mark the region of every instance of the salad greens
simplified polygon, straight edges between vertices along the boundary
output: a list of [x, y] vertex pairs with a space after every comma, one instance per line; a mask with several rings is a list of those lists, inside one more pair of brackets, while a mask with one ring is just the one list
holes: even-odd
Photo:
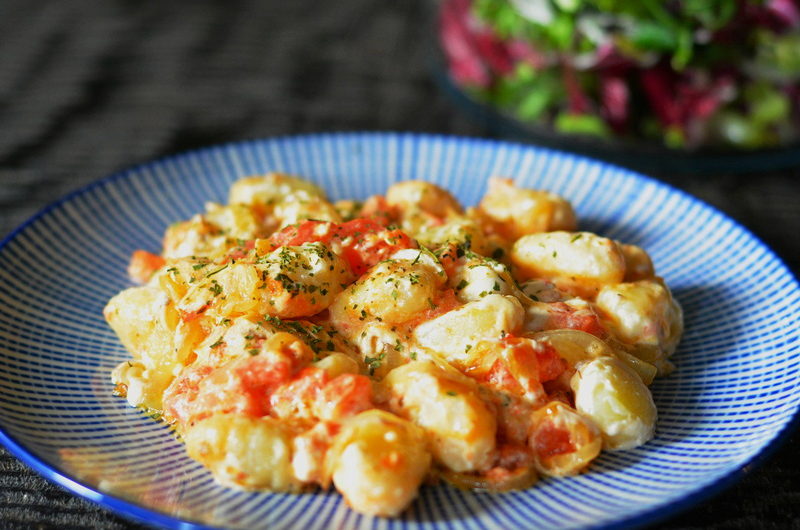
[[523, 121], [547, 124], [561, 133], [615, 137], [648, 138], [671, 147], [689, 149], [710, 146], [757, 148], [783, 145], [800, 140], [800, 1], [792, 0], [445, 0], [441, 9], [440, 36], [452, 79], [474, 96]]

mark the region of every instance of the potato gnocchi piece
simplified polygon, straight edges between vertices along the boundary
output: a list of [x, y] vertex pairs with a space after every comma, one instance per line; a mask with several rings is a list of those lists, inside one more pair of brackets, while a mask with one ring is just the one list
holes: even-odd
[[250, 490], [266, 490], [286, 492], [298, 491], [300, 483], [294, 476], [291, 465], [292, 453], [292, 432], [282, 423], [270, 417], [254, 418], [231, 414], [217, 414], [199, 422], [186, 431], [184, 438], [188, 455], [210, 469], [217, 482], [226, 486]]
[[437, 249], [453, 243], [467, 247], [479, 254], [490, 256], [495, 253], [496, 247], [492, 245], [476, 221], [468, 217], [459, 215], [450, 217], [440, 224], [425, 224], [414, 229], [411, 233], [422, 245], [431, 249]]
[[391, 324], [380, 322], [371, 322], [361, 328], [352, 340], [361, 354], [361, 360], [368, 375], [381, 379], [394, 368], [403, 364], [408, 361], [410, 353], [409, 340], [394, 328]]
[[163, 256], [167, 259], [177, 259], [192, 256], [207, 256], [220, 253], [219, 245], [224, 239], [223, 230], [206, 219], [200, 213], [188, 220], [176, 223], [167, 228], [163, 240]]
[[310, 196], [325, 198], [325, 194], [322, 189], [312, 183], [297, 177], [285, 174], [272, 172], [264, 175], [258, 175], [243, 178], [234, 182], [230, 188], [228, 202], [231, 204], [268, 205], [280, 202], [286, 197], [298, 191], [304, 192]]
[[511, 258], [518, 274], [524, 279], [539, 278], [553, 281], [558, 287], [584, 297], [593, 298], [605, 285], [614, 285], [622, 282], [625, 275], [625, 258], [615, 241], [587, 232], [572, 233], [561, 231], [528, 235], [519, 239], [513, 246]]
[[548, 303], [564, 301], [567, 297], [563, 292], [559, 290], [553, 282], [542, 279], [531, 279], [524, 282], [519, 286], [523, 293], [534, 301]]
[[135, 358], [141, 360], [146, 366], [155, 366], [165, 364], [173, 364], [182, 360], [175, 357], [172, 333], [180, 320], [174, 304], [163, 292], [153, 287], [145, 286], [126, 289], [115, 296], [108, 302], [103, 311], [106, 320], [118, 336], [123, 345]]
[[340, 223], [342, 218], [334, 206], [323, 198], [303, 191], [297, 191], [275, 204], [270, 216], [274, 220], [272, 226], [277, 230], [310, 219]]
[[430, 436], [433, 455], [440, 464], [453, 471], [464, 472], [487, 470], [494, 458], [496, 426], [494, 416], [468, 379], [453, 377], [430, 361], [416, 361], [392, 370], [383, 381], [391, 395], [390, 410], [422, 427]]
[[618, 245], [624, 257], [626, 272], [624, 278], [625, 283], [654, 278], [655, 274], [654, 266], [648, 253], [639, 246], [617, 242]]
[[576, 216], [570, 203], [558, 195], [544, 191], [525, 189], [516, 187], [511, 179], [503, 178], [489, 178], [488, 191], [481, 201], [479, 207], [482, 212], [493, 221], [495, 229], [505, 238], [515, 240], [528, 234], [561, 230], [576, 230]]
[[460, 259], [448, 281], [448, 285], [455, 290], [456, 295], [460, 301], [465, 302], [477, 301], [490, 294], [511, 295], [515, 294], [515, 284], [507, 268], [502, 264], [496, 261], [484, 258], [471, 252], [465, 259]]
[[307, 431], [300, 434], [293, 439], [292, 470], [295, 477], [303, 483], [315, 483], [327, 488], [330, 482], [330, 477], [326, 476], [325, 465], [325, 458], [333, 440], [339, 429], [339, 425], [331, 422], [320, 422]]
[[408, 337], [398, 327], [428, 311], [446, 281], [444, 270], [433, 255], [428, 252], [416, 249], [406, 249], [396, 252], [390, 259], [377, 264], [336, 298], [330, 308], [330, 321], [339, 333], [354, 344], [369, 375], [381, 378], [392, 369], [408, 361], [411, 352]]
[[579, 366], [571, 381], [571, 385], [574, 392], [576, 409], [583, 415], [591, 419], [599, 428], [603, 437], [603, 448], [609, 450], [631, 449], [649, 441], [654, 435], [657, 412], [649, 389], [634, 372], [618, 359], [607, 357], [600, 357]]
[[345, 374], [358, 374], [360, 371], [360, 365], [352, 356], [337, 352], [326, 352], [327, 354], [320, 360], [314, 362], [314, 366], [326, 371], [329, 377], [332, 378]]
[[656, 365], [662, 375], [670, 371], [671, 366], [667, 359], [675, 350], [682, 334], [682, 311], [679, 304], [673, 298], [669, 290], [662, 282], [655, 280], [641, 280], [636, 282], [624, 283], [603, 288], [597, 297], [596, 304], [604, 316], [607, 326], [620, 341], [633, 347], [632, 352], [643, 360]]
[[262, 225], [260, 220], [249, 206], [242, 204], [221, 205], [213, 202], [208, 202], [205, 207], [206, 208], [205, 219], [221, 229], [226, 237], [241, 240], [246, 240], [258, 237], [263, 237], [267, 235]]
[[428, 451], [424, 432], [412, 423], [387, 412], [375, 409], [357, 415], [345, 423], [326, 456], [326, 469], [336, 488], [345, 498], [349, 506], [361, 513], [383, 516], [395, 516], [400, 514], [414, 498], [430, 466], [431, 457]]
[[160, 410], [162, 406], [160, 394], [182, 367], [190, 352], [183, 348], [175, 348], [174, 332], [180, 319], [174, 303], [159, 289], [149, 286], [126, 289], [112, 298], [104, 308], [104, 317], [134, 359], [135, 363], [123, 363], [113, 371], [112, 380], [131, 405]]
[[163, 393], [173, 380], [175, 376], [173, 371], [159, 367], [147, 369], [140, 361], [126, 361], [119, 364], [112, 372], [111, 378], [116, 387], [115, 391], [117, 395], [124, 396], [129, 404], [134, 407], [138, 407], [150, 412], [159, 413], [163, 407], [162, 397]]
[[201, 256], [213, 259], [223, 255], [231, 248], [235, 247], [240, 240], [247, 240], [267, 235], [268, 229], [262, 225], [262, 221], [249, 206], [242, 204], [233, 204], [225, 206], [210, 202], [206, 204], [206, 214], [199, 214], [186, 221], [174, 224], [166, 230], [163, 242], [163, 257], [167, 260]]
[[352, 277], [348, 264], [321, 243], [308, 243], [297, 247], [281, 247], [269, 254], [258, 259], [255, 264], [243, 262], [229, 263], [220, 267], [210, 267], [206, 277], [192, 285], [179, 305], [179, 309], [185, 314], [199, 315], [207, 311], [215, 315], [231, 317], [242, 315], [263, 313], [281, 318], [293, 318], [313, 315], [325, 309], [342, 290]]
[[439, 218], [446, 218], [454, 214], [462, 214], [462, 209], [459, 203], [449, 192], [434, 184], [422, 181], [405, 181], [393, 185], [388, 188], [386, 195], [386, 202], [391, 206], [396, 207], [404, 211], [410, 211], [419, 210]]
[[499, 339], [504, 335], [518, 331], [522, 325], [525, 311], [516, 297], [491, 294], [476, 301], [470, 302], [461, 307], [419, 325], [414, 331], [414, 337], [419, 345], [437, 352], [450, 362], [465, 362], [470, 359], [469, 350], [481, 341]]
[[358, 280], [347, 288], [335, 301], [331, 309], [332, 321], [359, 328], [368, 320], [377, 320], [392, 324], [398, 324], [408, 321], [429, 308], [439, 289], [447, 280], [445, 273], [434, 257], [421, 250], [413, 249], [405, 249], [394, 254], [391, 259], [378, 263]]

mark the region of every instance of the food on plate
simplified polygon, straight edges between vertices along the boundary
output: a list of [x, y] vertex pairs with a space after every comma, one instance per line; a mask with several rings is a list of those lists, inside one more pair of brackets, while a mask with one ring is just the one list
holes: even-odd
[[459, 487], [499, 492], [530, 487], [541, 476], [565, 477], [585, 471], [602, 450], [625, 450], [642, 445], [655, 435], [656, 411], [648, 384], [673, 369], [670, 360], [682, 333], [682, 312], [644, 249], [577, 229], [576, 214], [567, 200], [546, 191], [519, 189], [511, 179], [493, 178], [479, 206], [465, 209], [449, 192], [425, 181], [403, 181], [364, 201], [329, 202], [320, 188], [295, 176], [273, 173], [245, 178], [232, 185], [228, 205], [208, 203], [205, 212], [167, 228], [160, 255], [139, 249], [132, 254], [128, 274], [139, 284], [110, 299], [103, 314], [131, 356], [111, 373], [117, 394], [172, 426], [185, 444], [188, 455], [203, 464], [220, 484], [239, 489], [290, 492], [335, 487], [355, 511], [381, 516], [400, 515], [425, 482], [446, 481]]

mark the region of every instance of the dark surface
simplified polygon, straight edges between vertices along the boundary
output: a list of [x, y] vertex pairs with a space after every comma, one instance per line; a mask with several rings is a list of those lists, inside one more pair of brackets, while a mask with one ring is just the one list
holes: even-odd
[[[434, 87], [427, 68], [424, 29], [425, 4], [419, 1], [341, 0], [206, 3], [138, 2], [22, 2], [0, 3], [0, 237], [45, 205], [90, 181], [133, 164], [183, 150], [233, 140], [317, 131], [370, 130], [419, 131], [484, 136], [487, 132], [461, 115]], [[760, 467], [748, 472], [744, 479], [711, 500], [660, 523], [656, 528], [800, 528], [800, 458], [796, 449], [800, 436], [796, 433]], [[800, 268], [800, 169], [768, 174], [662, 179], [706, 201], [742, 223], [773, 248], [796, 273]], [[139, 528], [132, 524], [43, 480], [0, 449], [0, 528]]]

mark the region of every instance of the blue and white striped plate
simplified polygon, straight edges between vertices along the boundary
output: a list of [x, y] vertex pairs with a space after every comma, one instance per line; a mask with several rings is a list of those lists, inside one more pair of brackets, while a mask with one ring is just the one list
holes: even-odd
[[[216, 147], [169, 158], [120, 173], [75, 193], [37, 215], [1, 243], [0, 254], [0, 442], [44, 476], [81, 495], [127, 515], [173, 528], [188, 523], [233, 528], [361, 528], [422, 529], [557, 528], [625, 525], [652, 521], [701, 499], [732, 481], [740, 470], [780, 436], [799, 409], [800, 292], [797, 282], [773, 253], [741, 226], [694, 198], [637, 174], [584, 158], [528, 146], [453, 137], [365, 133], [289, 137]], [[584, 228], [645, 247], [686, 311], [686, 334], [674, 359], [678, 371], [652, 386], [660, 415], [656, 439], [639, 449], [602, 455], [587, 474], [562, 480], [544, 480], [528, 491], [496, 495], [466, 493], [446, 486], [424, 487], [419, 498], [400, 519], [388, 520], [361, 516], [349, 510], [335, 492], [299, 495], [241, 493], [217, 486], [167, 430], [111, 395], [110, 370], [128, 356], [100, 315], [108, 298], [129, 285], [125, 271], [130, 253], [138, 247], [158, 251], [165, 226], [202, 210], [205, 200], [224, 200], [228, 186], [240, 176], [275, 170], [298, 174], [320, 183], [333, 199], [378, 194], [399, 179], [428, 179], [450, 189], [466, 205], [476, 204], [490, 175], [514, 176], [521, 185], [551, 190], [572, 200]]]

